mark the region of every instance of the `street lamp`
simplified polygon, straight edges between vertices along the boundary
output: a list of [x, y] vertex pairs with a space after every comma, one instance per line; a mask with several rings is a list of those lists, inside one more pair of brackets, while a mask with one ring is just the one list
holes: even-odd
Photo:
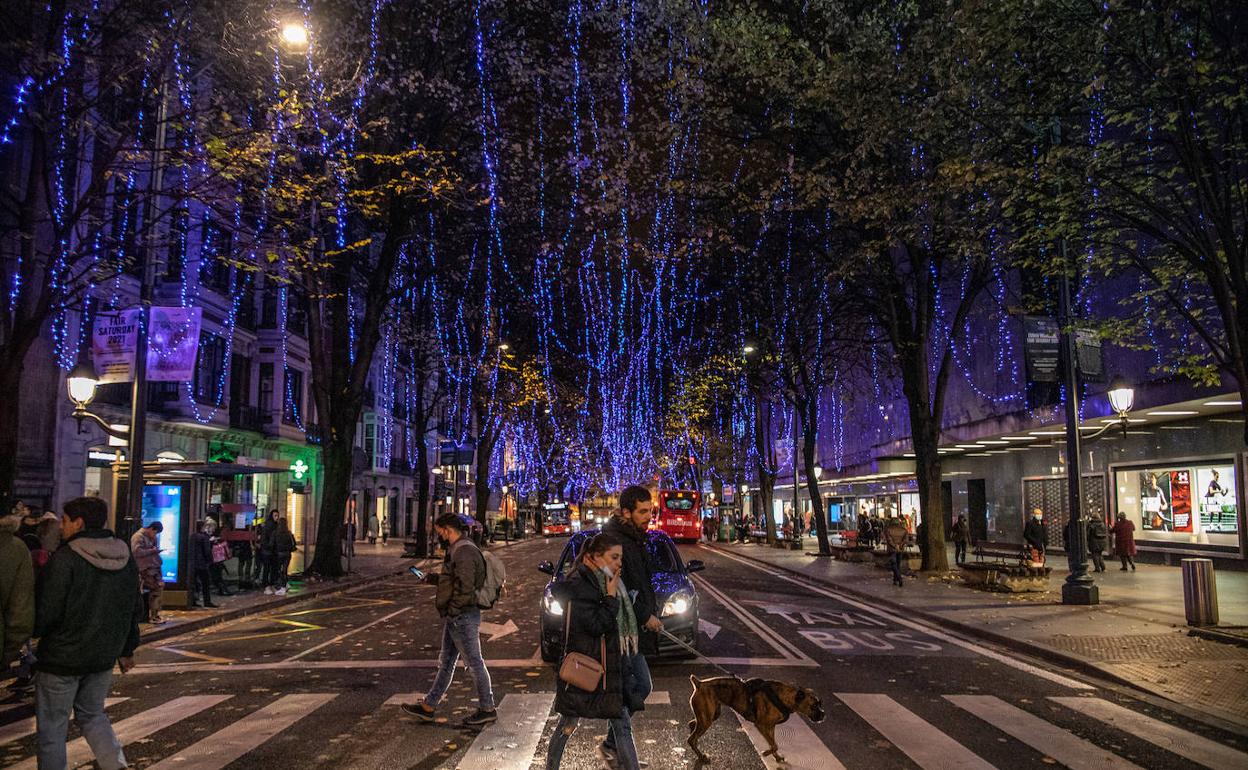
[[742, 349], [743, 354], [747, 356], [755, 352], [756, 348], [750, 344], [746, 344]]
[[299, 21], [290, 21], [283, 24], [280, 31], [280, 37], [283, 43], [288, 47], [292, 49], [301, 50], [307, 48], [310, 39], [309, 32], [305, 24]]
[[99, 416], [87, 410], [87, 407], [94, 398], [98, 384], [98, 378], [94, 369], [90, 362], [84, 359], [71, 370], [66, 380], [68, 395], [75, 406], [71, 416], [75, 418], [81, 431], [82, 420], [88, 419], [96, 423], [106, 434], [119, 439], [129, 439], [131, 431], [117, 428]]
[[1135, 394], [1134, 389], [1128, 381], [1120, 375], [1112, 377], [1107, 395], [1111, 407], [1119, 417], [1125, 419], [1127, 414], [1133, 407]]

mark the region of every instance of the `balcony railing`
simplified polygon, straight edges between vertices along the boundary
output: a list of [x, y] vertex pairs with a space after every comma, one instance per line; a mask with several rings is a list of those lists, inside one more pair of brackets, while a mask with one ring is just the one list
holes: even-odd
[[271, 422], [271, 414], [267, 411], [255, 406], [243, 404], [230, 404], [230, 427], [261, 433], [267, 433]]

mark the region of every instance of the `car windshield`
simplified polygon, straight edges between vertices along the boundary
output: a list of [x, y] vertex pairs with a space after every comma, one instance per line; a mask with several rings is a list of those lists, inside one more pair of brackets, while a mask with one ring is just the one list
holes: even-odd
[[[651, 559], [652, 569], [656, 572], [683, 572], [683, 564], [678, 553], [669, 539], [665, 537], [651, 536], [648, 541], [648, 551]], [[593, 533], [586, 533], [577, 536], [570, 540], [561, 554], [556, 575], [562, 577], [569, 569], [581, 547]]]

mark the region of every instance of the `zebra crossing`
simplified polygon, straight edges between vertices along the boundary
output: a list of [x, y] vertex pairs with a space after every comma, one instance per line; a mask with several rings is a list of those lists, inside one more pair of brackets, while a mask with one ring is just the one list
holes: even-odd
[[[768, 746], [753, 726], [738, 718], [744, 737], [742, 751], [755, 750], [757, 763], [737, 753], [725, 766], [797, 770], [840, 770], [863, 762], [848, 762], [837, 756], [845, 742], [873, 732], [923, 770], [980, 770], [1000, 766], [979, 755], [974, 741], [1014, 742], [1035, 751], [1043, 762], [1081, 770], [1131, 770], [1140, 766], [1123, 756], [1125, 743], [1142, 741], [1173, 755], [1167, 766], [1183, 761], [1215, 770], [1248, 768], [1247, 752], [1097, 696], [1048, 697], [1029, 710], [987, 694], [946, 694], [939, 698], [980, 728], [971, 735], [931, 723], [893, 694], [839, 692], [825, 700], [825, 707], [844, 706], [834, 726], [811, 725], [796, 715], [776, 730], [785, 763], [763, 755]], [[266, 694], [257, 705], [239, 706], [245, 696], [226, 694], [184, 695], [146, 707], [113, 723], [122, 746], [145, 742], [181, 722], [206, 716], [229, 703], [230, 721], [206, 737], [201, 729], [191, 741], [145, 763], [152, 770], [219, 770], [244, 759], [273, 738], [299, 725], [310, 728], [310, 735], [324, 734], [317, 720], [335, 720], [334, 702], [341, 692]], [[507, 693], [498, 704], [499, 717], [440, 766], [449, 770], [527, 770], [540, 760], [545, 740], [554, 728], [552, 692]], [[669, 751], [679, 758], [688, 713], [682, 694], [659, 690], [651, 694], [650, 707], [633, 725], [641, 752]], [[0, 745], [26, 741], [33, 753], [34, 720], [16, 707], [0, 709]], [[1096, 745], [1050, 720], [1091, 723], [1111, 737]], [[67, 746], [71, 769], [93, 759], [85, 739], [75, 738]], [[389, 694], [375, 703], [385, 711], [422, 697], [420, 692]], [[423, 728], [395, 729], [388, 739], [415, 745]], [[679, 759], [651, 760], [655, 767], [692, 766], [692, 756]], [[35, 770], [36, 759], [29, 755], [10, 765], [15, 770]], [[112, 711], [124, 703], [129, 710], [138, 705], [133, 699], [111, 698], [105, 706]], [[712, 732], [726, 730], [735, 723], [722, 719]], [[306, 742], [309, 754], [318, 747]], [[573, 740], [594, 740], [578, 734]]]

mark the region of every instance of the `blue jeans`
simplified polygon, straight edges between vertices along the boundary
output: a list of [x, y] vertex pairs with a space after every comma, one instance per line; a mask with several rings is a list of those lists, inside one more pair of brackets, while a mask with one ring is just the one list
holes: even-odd
[[105, 699], [111, 686], [112, 670], [80, 676], [63, 676], [40, 671], [36, 674], [35, 685], [37, 732], [37, 761], [39, 770], [65, 770], [67, 763], [66, 747], [69, 718], [72, 709], [75, 721], [103, 770], [117, 770], [128, 766], [120, 743], [104, 710]]
[[425, 703], [436, 708], [451, 685], [458, 660], [463, 657], [476, 685], [480, 709], [492, 711], [495, 707], [490, 676], [482, 655], [479, 638], [481, 618], [480, 610], [475, 609], [445, 619], [440, 654], [440, 666], [431, 689], [425, 697]]
[[[626, 703], [635, 700], [640, 700], [644, 702], [651, 692], [653, 687], [652, 678], [644, 654], [637, 653], [633, 655], [621, 655], [620, 662]], [[613, 720], [610, 725], [603, 745], [609, 750], [617, 750], [616, 737]], [[629, 732], [629, 742], [631, 746], [631, 722]], [[626, 717], [628, 712], [626, 707]]]
[[[620, 762], [620, 767], [624, 770], [639, 770], [639, 764], [633, 738], [629, 712], [626, 707], [619, 718], [608, 720], [609, 734], [618, 737], [618, 743], [614, 750]], [[578, 726], [579, 718], [562, 714], [548, 745], [545, 770], [557, 770], [560, 766], [563, 754], [568, 740]]]

